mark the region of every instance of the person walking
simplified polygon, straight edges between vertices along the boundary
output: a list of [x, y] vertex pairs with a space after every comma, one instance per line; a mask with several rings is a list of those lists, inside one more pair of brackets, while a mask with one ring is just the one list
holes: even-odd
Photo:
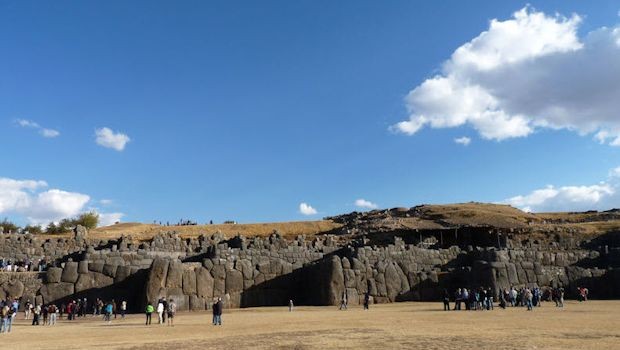
[[145, 309], [146, 319], [146, 325], [150, 325], [151, 324], [152, 314], [154, 310], [153, 304], [149, 302]]
[[170, 301], [168, 304], [167, 314], [168, 318], [168, 325], [170, 326], [174, 326], [174, 318], [176, 314], [177, 306], [173, 299], [170, 299]]
[[346, 291], [344, 291], [342, 295], [341, 303], [339, 309], [340, 310], [347, 310], [347, 303], [348, 303]]
[[106, 319], [108, 324], [111, 323], [113, 311], [114, 310], [113, 301], [109, 302], [108, 302], [105, 307], [105, 311]]

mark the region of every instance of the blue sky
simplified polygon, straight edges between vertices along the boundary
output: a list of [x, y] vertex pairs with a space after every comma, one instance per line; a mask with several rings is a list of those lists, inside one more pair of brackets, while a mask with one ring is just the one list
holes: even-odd
[[[95, 209], [109, 220], [138, 221], [193, 219], [199, 222], [233, 220], [243, 222], [303, 220], [370, 208], [471, 201], [502, 202], [533, 211], [605, 209], [620, 205], [616, 183], [620, 164], [620, 70], [615, 62], [620, 62], [619, 2], [546, 1], [542, 2], [476, 1], [415, 2], [411, 1], [129, 1], [19, 1], [0, 1], [0, 213], [21, 223], [44, 222]], [[457, 50], [478, 37], [476, 44]], [[491, 27], [493, 18], [501, 25]]]

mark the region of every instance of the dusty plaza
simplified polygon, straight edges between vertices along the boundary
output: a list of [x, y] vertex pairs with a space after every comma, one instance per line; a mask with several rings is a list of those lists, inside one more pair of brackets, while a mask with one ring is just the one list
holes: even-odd
[[222, 327], [212, 326], [210, 312], [179, 312], [173, 327], [159, 325], [155, 322], [149, 326], [144, 326], [144, 314], [129, 314], [125, 320], [117, 319], [108, 324], [99, 317], [87, 316], [85, 320], [70, 321], [62, 320], [55, 326], [32, 326], [23, 319], [23, 314], [18, 315], [12, 333], [3, 335], [3, 342], [13, 349], [168, 349], [373, 349], [617, 349], [620, 345], [620, 301], [595, 301], [582, 302], [568, 301], [562, 310], [549, 302], [529, 313], [524, 307], [508, 307], [505, 311], [497, 308], [493, 311], [441, 311], [441, 303], [414, 302], [374, 305], [367, 312], [358, 306], [340, 312], [337, 307], [300, 307], [289, 313], [286, 307], [271, 307], [225, 310]]

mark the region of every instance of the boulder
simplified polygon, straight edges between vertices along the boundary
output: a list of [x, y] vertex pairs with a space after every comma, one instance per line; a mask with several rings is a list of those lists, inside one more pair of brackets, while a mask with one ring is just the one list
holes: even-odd
[[332, 256], [331, 260], [329, 262], [329, 272], [326, 277], [327, 281], [328, 291], [326, 300], [328, 305], [338, 305], [340, 302], [345, 291], [344, 274], [342, 266], [341, 259], [336, 256]]
[[91, 272], [89, 275], [93, 278], [95, 287], [98, 288], [106, 287], [111, 285], [114, 283], [114, 279], [101, 273]]
[[62, 283], [63, 282], [75, 283], [77, 281], [78, 277], [78, 263], [76, 262], [67, 262], [62, 272], [61, 279]]

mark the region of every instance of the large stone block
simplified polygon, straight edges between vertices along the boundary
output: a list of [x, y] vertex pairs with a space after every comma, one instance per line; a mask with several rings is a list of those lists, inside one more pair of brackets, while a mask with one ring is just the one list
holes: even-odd
[[198, 295], [191, 295], [189, 301], [190, 306], [190, 310], [195, 311], [201, 311], [206, 309], [206, 303], [205, 298], [197, 296]]
[[170, 262], [165, 286], [167, 288], [182, 288], [183, 267], [181, 262], [177, 260]]
[[46, 274], [46, 279], [47, 283], [59, 283], [61, 280], [62, 272], [64, 271], [60, 268], [56, 267], [49, 267]]
[[194, 271], [195, 270], [187, 269], [183, 271], [183, 290], [184, 294], [189, 295], [196, 294], [197, 285], [196, 280], [196, 275]]
[[200, 297], [209, 298], [213, 297], [214, 284], [214, 280], [209, 270], [203, 267], [195, 269], [196, 279], [196, 294]]
[[228, 270], [226, 275], [225, 286], [225, 293], [232, 293], [239, 292], [243, 290], [243, 275], [240, 271], [236, 270]]
[[109, 264], [105, 263], [103, 267], [103, 274], [104, 274], [112, 278], [113, 278], [117, 275], [116, 274], [118, 268], [118, 265], [116, 264]]
[[153, 262], [147, 278], [146, 287], [146, 296], [147, 300], [152, 302], [157, 300], [160, 296], [160, 291], [165, 285], [168, 269], [169, 264], [169, 260], [161, 258], [156, 258]]
[[87, 274], [89, 271], [89, 265], [87, 260], [83, 260], [78, 263], [78, 273], [83, 274]]
[[64, 282], [74, 283], [77, 281], [78, 277], [78, 263], [76, 262], [67, 262], [64, 267], [62, 272], [61, 281]]
[[71, 295], [74, 294], [74, 284], [66, 282], [62, 282], [58, 283], [51, 283], [45, 284], [41, 287], [40, 292], [44, 300], [44, 303], [51, 303]]
[[23, 295], [25, 288], [24, 284], [19, 280], [11, 280], [3, 284], [3, 288], [6, 292], [6, 296], [12, 298], [19, 298]]

